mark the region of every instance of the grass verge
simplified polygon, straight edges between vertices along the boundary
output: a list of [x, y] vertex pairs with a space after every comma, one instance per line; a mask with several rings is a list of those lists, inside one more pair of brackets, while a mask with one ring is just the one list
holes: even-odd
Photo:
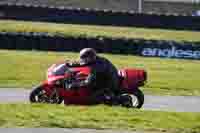
[[165, 40], [184, 41], [200, 41], [200, 32], [190, 31], [184, 31], [168, 30], [141, 28], [120, 27], [104, 26], [96, 26], [80, 25], [64, 24], [48, 23], [30, 22], [18, 21], [14, 21], [0, 20], [0, 32], [42, 32], [47, 33], [51, 35], [58, 35], [68, 37], [66, 36], [80, 37], [78, 36], [93, 37], [102, 36], [102, 37], [123, 38], [141, 38], [146, 39]]
[[0, 104], [0, 127], [49, 127], [72, 128], [84, 128], [107, 129], [120, 129], [142, 131], [154, 131], [174, 133], [174, 132], [189, 133], [196, 133], [200, 132], [200, 113], [180, 113], [170, 112], [150, 111], [136, 110], [118, 107], [110, 107], [101, 105], [89, 107], [85, 106], [71, 106], [67, 107], [56, 105], [45, 105], [39, 104], [35, 105], [19, 104]]
[[[106, 57], [110, 60], [119, 68], [129, 67], [132, 68], [139, 68], [147, 70], [148, 74], [148, 83], [143, 87], [143, 91], [150, 94], [169, 95], [200, 95], [199, 81], [200, 69], [200, 61], [190, 60], [167, 59], [139, 57], [133, 56], [118, 55], [104, 54], [100, 54]], [[49, 66], [54, 63], [62, 60], [69, 59], [76, 59], [79, 53], [61, 52], [50, 52], [18, 51], [14, 51], [0, 50], [0, 87], [21, 87], [30, 88], [46, 78], [46, 71]]]

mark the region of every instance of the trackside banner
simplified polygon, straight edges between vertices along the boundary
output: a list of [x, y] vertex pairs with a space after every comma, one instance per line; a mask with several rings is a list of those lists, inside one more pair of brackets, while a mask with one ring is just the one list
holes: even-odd
[[0, 49], [10, 49], [29, 50], [33, 50], [56, 51], [68, 51], [79, 52], [83, 48], [87, 47], [91, 47], [97, 50], [97, 52], [102, 53], [125, 54], [149, 57], [174, 58], [185, 59], [189, 59], [200, 60], [200, 42], [180, 42], [160, 40], [153, 40], [135, 39], [113, 38], [107, 38], [103, 37], [99, 38], [75, 37], [77, 38], [71, 37], [51, 36], [45, 33], [6, 33], [0, 32]]
[[199, 61], [200, 57], [200, 47], [196, 44], [197, 46], [193, 45], [187, 45], [183, 46], [177, 45], [174, 44], [170, 46], [166, 44], [166, 48], [165, 46], [164, 48], [165, 45], [162, 45], [162, 47], [158, 45], [151, 46], [153, 45], [150, 46], [152, 47], [145, 46], [142, 48], [140, 48], [140, 55], [145, 56], [154, 57], [158, 57], [175, 58], [192, 59], [198, 59]]

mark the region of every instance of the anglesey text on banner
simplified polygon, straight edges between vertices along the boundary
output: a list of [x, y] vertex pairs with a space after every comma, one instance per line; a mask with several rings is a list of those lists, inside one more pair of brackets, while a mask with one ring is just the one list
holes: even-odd
[[200, 59], [200, 51], [196, 50], [188, 50], [178, 49], [174, 46], [173, 45], [171, 49], [166, 48], [168, 49], [154, 48], [143, 48], [142, 53], [143, 56], [156, 56], [161, 57], [176, 58], [181, 58], [196, 59]]

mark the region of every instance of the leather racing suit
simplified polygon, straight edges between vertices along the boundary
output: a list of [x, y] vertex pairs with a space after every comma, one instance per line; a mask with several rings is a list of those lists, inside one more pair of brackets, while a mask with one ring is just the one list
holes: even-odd
[[[72, 84], [71, 88], [76, 87], [84, 86], [88, 86], [92, 91], [93, 93], [91, 97], [91, 101], [93, 101], [93, 103], [97, 103], [101, 102], [100, 99], [97, 98], [102, 95], [106, 92], [107, 92], [114, 97], [120, 94], [119, 80], [118, 71], [116, 67], [107, 59], [106, 58], [97, 56], [96, 61], [88, 64], [85, 64], [91, 68], [91, 72], [88, 76], [85, 81], [84, 81], [79, 84]], [[80, 64], [76, 62], [76, 63], [69, 65], [73, 67], [76, 66], [81, 66]]]

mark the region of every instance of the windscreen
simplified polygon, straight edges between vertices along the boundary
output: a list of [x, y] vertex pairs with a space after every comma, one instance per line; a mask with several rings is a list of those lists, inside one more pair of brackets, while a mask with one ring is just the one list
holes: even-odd
[[48, 73], [48, 75], [54, 75], [58, 76], [59, 75], [63, 75], [68, 72], [71, 72], [70, 68], [65, 65], [67, 64], [64, 63], [62, 64], [53, 65], [53, 66], [49, 68]]

